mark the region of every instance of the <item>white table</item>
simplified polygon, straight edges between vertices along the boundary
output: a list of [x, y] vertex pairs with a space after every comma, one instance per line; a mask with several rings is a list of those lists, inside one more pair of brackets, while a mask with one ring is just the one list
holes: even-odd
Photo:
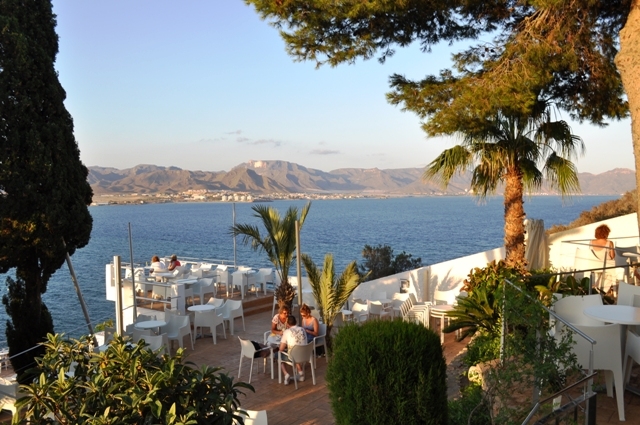
[[[146, 321], [136, 322], [134, 325], [135, 328], [142, 330], [151, 329], [151, 330], [158, 329], [159, 331], [159, 328], [167, 325], [167, 322], [159, 320], [150, 320]], [[155, 332], [158, 333], [160, 332]]]
[[205, 304], [201, 305], [193, 305], [188, 307], [187, 310], [195, 312], [200, 311], [211, 311], [217, 309], [215, 308], [218, 308], [213, 305], [209, 304]]
[[198, 279], [196, 278], [188, 278], [184, 279], [179, 279], [175, 281], [175, 283], [180, 284], [188, 285], [193, 284], [198, 282]]
[[160, 277], [163, 283], [166, 283], [168, 278], [172, 277], [174, 275], [173, 272], [155, 272], [150, 274], [150, 276], [155, 277]]
[[640, 307], [629, 306], [625, 305], [599, 305], [585, 308], [584, 310], [584, 314], [592, 318], [609, 323], [615, 323], [625, 325], [640, 325]]

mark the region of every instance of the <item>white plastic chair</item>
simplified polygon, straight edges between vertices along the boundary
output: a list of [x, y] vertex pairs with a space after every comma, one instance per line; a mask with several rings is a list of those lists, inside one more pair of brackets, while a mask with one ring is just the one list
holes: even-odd
[[[283, 382], [281, 374], [282, 372], [281, 364], [283, 363], [291, 365], [293, 369], [293, 381], [294, 379], [296, 390], [298, 387], [297, 380], [298, 382], [297, 364], [300, 364], [303, 372], [307, 363], [310, 363], [310, 367], [312, 375], [313, 385], [316, 385], [314, 362], [315, 355], [314, 344], [308, 344], [304, 345], [296, 345], [290, 348], [287, 353], [281, 353], [278, 357], [278, 363], [279, 383]], [[288, 360], [282, 358], [286, 356]]]
[[[203, 328], [208, 327], [212, 336], [213, 343], [217, 345], [217, 326], [222, 325], [223, 335], [226, 340], [226, 332], [222, 315], [219, 315], [215, 309], [210, 311], [196, 311], [194, 322], [194, 338], [197, 338], [198, 328]], [[201, 331], [204, 337], [204, 332], [202, 329]]]
[[149, 335], [142, 338], [148, 345], [148, 349], [154, 351], [162, 350], [157, 353], [160, 355], [164, 354], [168, 355], [170, 354], [169, 349], [169, 343], [168, 338], [166, 333], [158, 335]]
[[[161, 328], [161, 332], [167, 334], [167, 338], [171, 344], [174, 340], [178, 341], [180, 347], [184, 348], [184, 337], [188, 336], [192, 346], [192, 350], [194, 350], [193, 339], [191, 329], [190, 316], [176, 316], [172, 315], [166, 326]], [[169, 347], [171, 350], [171, 345]]]
[[228, 270], [228, 266], [224, 265], [218, 265], [214, 272], [217, 277], [217, 281], [218, 289], [224, 284], [227, 297], [229, 296], [229, 292], [231, 280], [230, 274]]
[[198, 283], [192, 287], [194, 295], [199, 295], [200, 305], [204, 304], [204, 297], [207, 293], [211, 293], [215, 296], [216, 292], [215, 287], [213, 283], [213, 278], [203, 278], [199, 279]]
[[[557, 314], [594, 340], [596, 344], [592, 345], [586, 340], [578, 335], [573, 335], [574, 346], [572, 348], [578, 363], [585, 369], [589, 367], [590, 352], [593, 346], [593, 370], [604, 370], [607, 392], [607, 396], [613, 397], [613, 385], [615, 388], [619, 421], [625, 421], [624, 404], [624, 378], [621, 341], [621, 325], [617, 324], [601, 325], [584, 325], [572, 323], [569, 319], [556, 311]], [[557, 321], [556, 326], [558, 330], [565, 328], [561, 321]], [[563, 333], [557, 332], [556, 338]]]
[[355, 322], [359, 323], [363, 322], [367, 320], [369, 315], [368, 306], [365, 302], [364, 304], [357, 302], [356, 301], [351, 309], [352, 315], [351, 320]]
[[368, 318], [375, 319], [379, 319], [392, 318], [392, 313], [384, 309], [382, 303], [378, 301], [370, 301], [368, 311]]
[[[250, 373], [248, 383], [251, 383], [252, 372], [254, 357], [258, 350], [256, 350], [252, 342], [253, 341], [243, 339], [239, 337], [238, 338], [241, 344], [241, 352], [239, 365], [238, 376], [237, 378], [240, 379], [243, 359], [246, 357], [251, 359]], [[266, 358], [263, 358], [264, 362], [263, 367], [263, 373], [267, 372], [266, 371]], [[262, 350], [269, 350], [269, 348], [267, 347]]]
[[132, 339], [134, 343], [138, 343], [141, 339], [145, 339], [145, 341], [147, 337], [152, 335], [152, 331], [149, 329], [140, 329], [134, 328], [132, 334]]
[[314, 347], [314, 361], [313, 367], [316, 368], [317, 366], [317, 358], [315, 355], [317, 353], [316, 349], [320, 346], [324, 347], [324, 353], [328, 360], [328, 353], [326, 343], [326, 324], [322, 323], [319, 323], [318, 332], [318, 336], [314, 337], [312, 342]]
[[17, 410], [15, 406], [15, 403], [18, 397], [18, 388], [19, 384], [16, 382], [11, 382], [0, 378], [0, 409], [4, 410], [8, 410], [14, 415], [16, 414]]
[[269, 283], [274, 284], [275, 278], [275, 273], [273, 268], [261, 268], [255, 275], [255, 284], [260, 285], [264, 295], [267, 295], [267, 284]]
[[[592, 294], [594, 295], [576, 296], [566, 296], [553, 303], [553, 309], [555, 313], [572, 324], [591, 326], [603, 325], [605, 322], [586, 316], [583, 312], [586, 307], [602, 305], [602, 297], [598, 294]], [[559, 325], [562, 323], [558, 322], [556, 323]]]
[[429, 307], [429, 322], [431, 318], [433, 318], [440, 321], [440, 331], [441, 343], [444, 343], [444, 333], [443, 331], [446, 326], [445, 322], [449, 321], [448, 313], [453, 310], [457, 302], [457, 298], [461, 293], [460, 291], [463, 286], [462, 282], [452, 289], [445, 291], [435, 290], [433, 299]]
[[244, 425], [268, 425], [268, 419], [266, 410], [254, 411], [256, 410], [244, 410], [243, 412], [239, 412], [240, 415], [244, 416]]
[[217, 298], [213, 297], [215, 298], [210, 298], [206, 304], [208, 305], [212, 305], [217, 309], [223, 306], [226, 300]]
[[243, 310], [242, 302], [237, 300], [232, 300], [228, 299], [225, 303], [222, 308], [222, 314], [224, 321], [228, 323], [231, 335], [234, 335], [234, 320], [237, 318], [242, 318], [243, 330], [246, 331]]

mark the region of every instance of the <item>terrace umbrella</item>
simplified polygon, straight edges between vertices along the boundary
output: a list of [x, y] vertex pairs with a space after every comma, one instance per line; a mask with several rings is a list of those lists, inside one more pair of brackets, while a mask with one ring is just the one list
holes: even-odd
[[548, 252], [549, 254], [548, 241], [547, 236], [545, 232], [543, 219], [525, 219], [525, 258], [527, 262], [529, 271], [530, 270], [542, 269], [548, 267], [549, 263]]

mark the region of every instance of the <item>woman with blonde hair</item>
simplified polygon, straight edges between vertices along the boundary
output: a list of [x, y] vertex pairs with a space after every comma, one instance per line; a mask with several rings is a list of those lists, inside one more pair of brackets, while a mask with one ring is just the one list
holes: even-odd
[[290, 309], [286, 306], [282, 306], [272, 320], [271, 333], [273, 335], [282, 335], [284, 331], [287, 327], [287, 319], [290, 314]]

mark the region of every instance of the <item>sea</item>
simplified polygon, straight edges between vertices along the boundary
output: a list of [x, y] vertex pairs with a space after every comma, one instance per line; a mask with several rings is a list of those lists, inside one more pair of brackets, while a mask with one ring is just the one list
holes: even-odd
[[[482, 202], [473, 197], [459, 196], [435, 197], [405, 197], [314, 200], [300, 232], [300, 246], [303, 253], [309, 254], [320, 268], [326, 253], [333, 253], [337, 274], [351, 261], [362, 262], [361, 253], [365, 245], [389, 245], [396, 255], [404, 251], [428, 265], [503, 246], [504, 209], [502, 197], [489, 198]], [[105, 266], [117, 255], [125, 262], [132, 262], [143, 265], [149, 263], [153, 255], [225, 260], [226, 263], [259, 267], [271, 266], [264, 252], [254, 251], [238, 236], [235, 242], [229, 228], [235, 223], [260, 224], [252, 209], [256, 203], [177, 203], [110, 205], [88, 207], [94, 220], [90, 244], [74, 253], [71, 259], [93, 325], [115, 317], [114, 303], [105, 299]], [[68, 268], [65, 264], [52, 277], [43, 298], [53, 317], [55, 331], [75, 338], [88, 332]], [[545, 229], [557, 224], [567, 224], [576, 219], [580, 213], [617, 196], [579, 196], [564, 201], [558, 196], [533, 196], [524, 200], [527, 218], [544, 219]], [[282, 214], [291, 206], [301, 209], [308, 200], [278, 200], [264, 204], [279, 210]], [[5, 346], [6, 312], [0, 307], [0, 347]], [[2, 295], [7, 292], [6, 284], [0, 283]], [[0, 282], [6, 282], [6, 276], [0, 275]], [[290, 273], [296, 275], [294, 264]]]

